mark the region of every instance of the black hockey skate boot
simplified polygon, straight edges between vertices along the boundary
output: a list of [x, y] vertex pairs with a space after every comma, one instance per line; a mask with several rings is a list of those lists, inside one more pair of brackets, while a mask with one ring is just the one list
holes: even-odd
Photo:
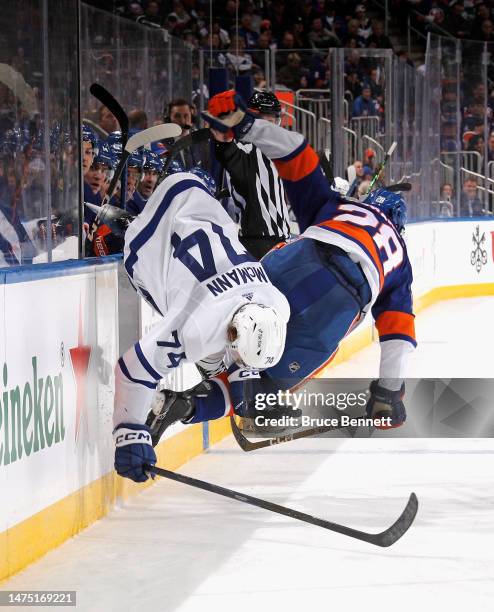
[[157, 392], [145, 424], [150, 428], [153, 446], [156, 446], [166, 429], [174, 423], [179, 421], [186, 422], [193, 417], [195, 406], [195, 397], [206, 397], [212, 389], [211, 384], [206, 381], [203, 381], [190, 390], [181, 392], [176, 392], [165, 389]]

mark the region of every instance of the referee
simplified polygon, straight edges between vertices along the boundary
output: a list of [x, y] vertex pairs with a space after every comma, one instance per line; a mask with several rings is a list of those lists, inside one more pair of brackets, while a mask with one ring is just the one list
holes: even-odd
[[[254, 257], [259, 259], [277, 244], [288, 239], [290, 234], [289, 219], [283, 184], [273, 163], [255, 145], [235, 142], [231, 135], [224, 134], [216, 130], [211, 130], [215, 141], [215, 156], [222, 168], [222, 178], [220, 185], [225, 184], [231, 194], [226, 207], [229, 213], [240, 225], [239, 240]], [[257, 91], [250, 98], [248, 104], [249, 109], [257, 113], [260, 118], [279, 124], [281, 116], [281, 105], [273, 93], [266, 91]]]

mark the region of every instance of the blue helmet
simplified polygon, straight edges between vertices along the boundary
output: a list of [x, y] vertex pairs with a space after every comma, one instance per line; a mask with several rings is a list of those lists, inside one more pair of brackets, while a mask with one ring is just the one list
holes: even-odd
[[153, 171], [160, 175], [163, 171], [164, 167], [164, 163], [160, 156], [153, 152], [149, 150], [145, 150], [144, 159], [143, 170], [148, 170]]
[[378, 188], [370, 193], [365, 199], [364, 203], [375, 205], [383, 211], [383, 212], [391, 221], [397, 230], [401, 233], [404, 229], [407, 219], [407, 212], [406, 203], [402, 196], [397, 193], [387, 191], [382, 188]]
[[103, 142], [99, 147], [98, 151], [95, 157], [94, 156], [93, 164], [101, 164], [106, 166], [110, 169], [113, 169], [115, 165], [115, 158], [113, 154], [112, 149], [107, 142]]
[[183, 166], [180, 162], [176, 160], [172, 160], [167, 170], [166, 176], [177, 173], [181, 172], [185, 172], [185, 170]]
[[96, 135], [90, 127], [83, 123], [82, 126], [82, 138], [84, 141], [91, 142], [93, 148], [96, 148], [98, 143], [98, 139]]
[[214, 197], [216, 197], [216, 193], [217, 189], [216, 182], [212, 175], [208, 172], [199, 166], [195, 166], [188, 171], [195, 175], [203, 182], [210, 194]]
[[121, 131], [114, 131], [109, 134], [107, 138], [108, 145], [112, 145], [117, 143], [121, 145], [122, 141], [122, 135]]
[[115, 167], [117, 166], [120, 160], [122, 153], [122, 146], [120, 142], [115, 141], [111, 144], [109, 137], [106, 142], [109, 148], [113, 161]]
[[130, 167], [135, 167], [141, 170], [143, 166], [144, 160], [142, 153], [138, 150], [135, 150], [129, 157], [127, 162], [127, 166]]

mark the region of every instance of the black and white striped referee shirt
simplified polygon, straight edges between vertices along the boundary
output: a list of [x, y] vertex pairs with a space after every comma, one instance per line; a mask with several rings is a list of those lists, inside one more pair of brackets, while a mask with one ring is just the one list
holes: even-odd
[[290, 234], [289, 217], [283, 184], [273, 163], [255, 145], [233, 142], [215, 142], [215, 156], [225, 171], [226, 184], [231, 194], [227, 207], [229, 213], [240, 225], [239, 239], [252, 254], [259, 258], [276, 244], [288, 238]]

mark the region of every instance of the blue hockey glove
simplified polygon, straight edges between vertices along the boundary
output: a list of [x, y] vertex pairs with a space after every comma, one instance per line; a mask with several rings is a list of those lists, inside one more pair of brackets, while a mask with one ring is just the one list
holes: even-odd
[[379, 429], [385, 429], [399, 427], [406, 421], [406, 413], [405, 406], [402, 400], [405, 392], [405, 384], [403, 383], [399, 391], [392, 391], [380, 386], [378, 380], [373, 380], [370, 386], [371, 395], [366, 406], [366, 415], [372, 418], [391, 417], [391, 426], [378, 426]]
[[209, 123], [210, 127], [226, 134], [231, 129], [235, 138], [240, 139], [249, 131], [255, 119], [255, 115], [248, 110], [241, 96], [233, 90], [229, 90], [213, 96], [209, 101], [208, 106], [208, 110], [202, 113], [203, 119]]
[[115, 469], [120, 476], [128, 478], [136, 482], [144, 482], [150, 477], [145, 471], [145, 465], [155, 465], [156, 461], [156, 455], [152, 445], [150, 429], [145, 425], [126, 423], [122, 423], [113, 432], [116, 447], [115, 452]]

